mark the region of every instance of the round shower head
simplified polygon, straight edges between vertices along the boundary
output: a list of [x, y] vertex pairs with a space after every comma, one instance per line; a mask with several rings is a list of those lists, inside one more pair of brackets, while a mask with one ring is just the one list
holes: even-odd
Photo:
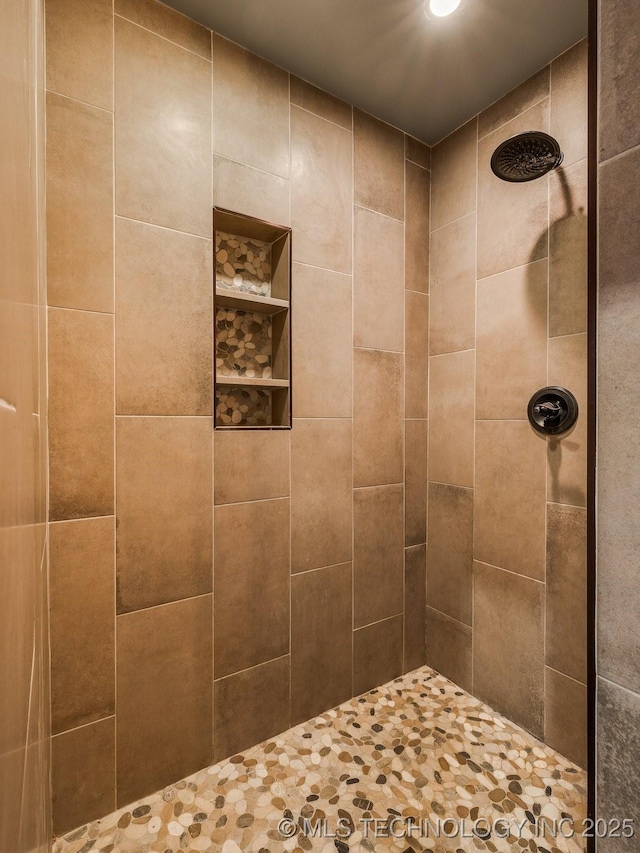
[[560, 165], [563, 159], [563, 154], [557, 141], [552, 137], [545, 133], [537, 131], [529, 131], [515, 136], [500, 144], [491, 158], [491, 169], [497, 177], [508, 182], [525, 182], [537, 179]]

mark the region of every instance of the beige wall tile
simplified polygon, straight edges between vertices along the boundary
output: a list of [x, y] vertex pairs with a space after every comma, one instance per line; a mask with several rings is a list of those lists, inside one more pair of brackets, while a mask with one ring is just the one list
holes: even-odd
[[289, 200], [289, 180], [215, 155], [213, 162], [213, 199], [216, 206], [235, 211], [278, 225], [288, 225], [290, 221]]
[[403, 485], [398, 485], [354, 490], [354, 626], [360, 627], [403, 612], [403, 566], [404, 548], [403, 525]]
[[293, 399], [294, 417], [352, 417], [352, 276], [294, 263], [292, 289], [293, 318], [292, 329], [292, 362], [295, 381]]
[[564, 154], [563, 169], [587, 156], [588, 58], [588, 39], [584, 39], [551, 63], [551, 105], [550, 120], [551, 134], [557, 139]]
[[551, 174], [550, 201], [549, 265], [549, 336], [571, 334], [586, 331], [587, 327], [588, 262], [587, 239], [587, 171], [586, 160], [568, 169]]
[[296, 107], [291, 107], [291, 220], [295, 235], [292, 246], [294, 260], [328, 269], [351, 273], [352, 255], [352, 133]]
[[115, 0], [114, 5], [115, 14], [123, 17], [207, 59], [211, 60], [211, 31], [185, 16], [170, 8], [157, 0]]
[[118, 414], [155, 415], [212, 415], [212, 325], [211, 240], [118, 218], [116, 224], [116, 410]]
[[[210, 595], [194, 598], [119, 616], [117, 620], [117, 803], [120, 807], [155, 791], [208, 765], [212, 759], [212, 663], [211, 630], [212, 601]], [[172, 713], [167, 713], [169, 702]]]
[[291, 518], [292, 522], [291, 553], [292, 572], [296, 572], [350, 561], [352, 554], [352, 421], [345, 419], [296, 419], [291, 435]]
[[399, 220], [404, 220], [404, 135], [400, 131], [364, 112], [354, 108], [353, 118], [354, 124], [354, 197], [356, 204]]
[[290, 511], [288, 498], [215, 507], [214, 645], [215, 649], [215, 677], [219, 678], [288, 654], [289, 650], [290, 582]]
[[354, 631], [354, 695], [358, 695], [393, 680], [402, 673], [403, 655], [403, 616], [399, 615]]
[[429, 530], [427, 574], [428, 588], [427, 599], [430, 607], [468, 625], [472, 625], [473, 543], [473, 490], [431, 482], [429, 486]]
[[211, 592], [212, 529], [211, 442], [211, 421], [204, 418], [119, 417], [117, 424], [117, 611], [122, 613]]
[[542, 738], [544, 722], [544, 584], [481, 563], [474, 563], [474, 638], [473, 647], [474, 693], [497, 710], [538, 737]]
[[207, 237], [211, 234], [211, 64], [204, 59], [120, 17], [115, 18], [115, 163], [116, 211], [119, 215]]
[[305, 81], [291, 74], [290, 81], [290, 99], [292, 104], [307, 110], [325, 119], [350, 130], [352, 129], [352, 106]]
[[305, 721], [352, 697], [352, 566], [350, 562], [314, 571], [305, 572], [292, 577], [291, 672], [291, 725]]
[[291, 107], [291, 221], [295, 236], [293, 243], [293, 257], [295, 261], [351, 274], [352, 186], [352, 134], [348, 131], [296, 107]]
[[598, 678], [597, 687], [598, 710], [596, 736], [598, 747], [597, 763], [598, 806], [600, 815], [609, 821], [619, 814], [630, 815], [635, 825], [640, 819], [640, 811], [636, 794], [637, 765], [636, 760], [640, 746], [640, 698], [637, 694], [603, 678]]
[[289, 431], [224, 430], [216, 433], [214, 459], [214, 500], [216, 504], [224, 504], [289, 496], [289, 460], [291, 435]]
[[431, 165], [431, 148], [424, 143], [405, 133], [405, 158], [426, 169], [430, 169]]
[[406, 420], [405, 426], [405, 546], [420, 544], [426, 542], [427, 479], [428, 420]]
[[112, 0], [48, 0], [46, 8], [46, 81], [47, 89], [89, 104], [109, 110], [113, 108], [113, 9]]
[[430, 417], [429, 434], [429, 479], [434, 481], [472, 487], [474, 483], [474, 386], [475, 354], [473, 350], [430, 357], [429, 413]]
[[47, 284], [49, 305], [107, 312], [113, 312], [113, 114], [50, 93], [47, 97]]
[[520, 85], [479, 114], [478, 123], [479, 137], [482, 138], [489, 134], [548, 96], [550, 92], [550, 67], [546, 66]]
[[533, 431], [527, 421], [478, 421], [476, 427], [476, 475], [474, 517], [474, 558], [532, 578], [544, 579], [545, 567], [545, 439]]
[[215, 127], [214, 134], [214, 149], [216, 153], [242, 163], [284, 177], [289, 177], [289, 73], [219, 35], [213, 34], [213, 107]]
[[500, 143], [514, 135], [533, 129], [549, 132], [549, 100], [545, 99], [481, 140], [478, 147], [478, 278], [482, 278], [545, 258], [548, 254], [548, 176], [525, 184], [509, 183], [501, 180], [492, 173], [490, 163], [493, 152]]
[[565, 387], [575, 395], [579, 409], [578, 421], [570, 432], [549, 439], [547, 446], [548, 473], [547, 484], [548, 499], [560, 503], [586, 507], [587, 486], [587, 334], [579, 334], [553, 338], [549, 339], [549, 384]]
[[431, 238], [430, 279], [431, 309], [430, 330], [430, 351], [431, 355], [471, 349], [475, 346], [476, 292], [476, 214], [472, 213], [449, 224], [432, 233]]
[[426, 545], [422, 544], [405, 549], [404, 600], [404, 671], [410, 671], [425, 664], [425, 618], [426, 596]]
[[637, 186], [640, 179], [640, 149], [636, 149], [600, 167], [598, 184], [600, 233], [599, 248], [599, 271], [600, 289], [604, 291], [603, 309], [615, 304], [611, 288], [618, 288], [618, 306], [628, 299], [628, 295], [620, 290], [623, 285], [637, 285], [638, 260], [640, 256], [640, 242], [635, 239], [640, 232], [640, 208], [637, 204], [634, 194], [629, 192], [629, 186]]
[[402, 419], [403, 377], [403, 357], [399, 354], [371, 350], [355, 349], [354, 357], [354, 486], [366, 486], [401, 482], [403, 477]]
[[216, 681], [214, 685], [214, 760], [218, 761], [231, 756], [280, 733], [290, 726], [289, 713], [290, 667], [289, 657], [285, 656]]
[[51, 701], [52, 729], [55, 734], [115, 714], [115, 611], [114, 518], [107, 517], [55, 523], [50, 526], [50, 555], [49, 588], [51, 663]]
[[586, 509], [548, 503], [547, 514], [546, 627], [545, 662], [556, 670], [584, 683], [587, 679], [587, 570]]
[[363, 208], [355, 207], [354, 249], [354, 346], [375, 348], [398, 352], [404, 349], [404, 225], [395, 220]]
[[115, 718], [111, 717], [58, 735], [51, 740], [52, 764], [52, 797], [53, 829], [54, 835], [62, 835], [89, 821], [101, 818], [113, 811], [116, 806], [115, 751]]
[[406, 290], [405, 295], [405, 418], [427, 418], [429, 409], [428, 400], [429, 340], [429, 296]]
[[405, 214], [405, 286], [409, 289], [421, 292], [429, 292], [429, 273], [430, 255], [429, 234], [430, 212], [430, 172], [407, 160], [405, 167], [405, 191], [406, 195]]
[[427, 606], [426, 611], [426, 661], [428, 665], [452, 681], [463, 689], [472, 692], [472, 629], [468, 626], [461, 623]]
[[[636, 20], [637, 6], [634, 0], [618, 0], [613, 4], [600, 2], [599, 39], [599, 66], [600, 90], [598, 106], [599, 116], [599, 138], [600, 162], [640, 144], [639, 107], [636, 95], [640, 82], [640, 68], [637, 61], [637, 33]], [[624, 190], [630, 185], [624, 181]]]
[[545, 673], [545, 742], [582, 768], [587, 768], [587, 688], [582, 684], [546, 666]]
[[49, 399], [50, 521], [113, 514], [113, 317], [109, 315], [52, 308], [48, 313]]
[[527, 405], [532, 394], [546, 383], [548, 262], [543, 260], [478, 282], [477, 296], [476, 387], [476, 417], [486, 420], [524, 419], [527, 415]]
[[477, 119], [474, 118], [437, 145], [432, 148], [431, 185], [431, 228], [434, 230], [474, 211], [476, 207], [476, 189]]

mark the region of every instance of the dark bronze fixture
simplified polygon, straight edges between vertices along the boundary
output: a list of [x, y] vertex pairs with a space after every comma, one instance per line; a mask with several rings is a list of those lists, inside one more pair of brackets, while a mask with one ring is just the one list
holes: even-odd
[[555, 386], [549, 386], [537, 391], [530, 399], [527, 412], [529, 421], [535, 430], [546, 435], [557, 435], [566, 432], [572, 428], [578, 418], [578, 402], [572, 393], [566, 389]]
[[495, 151], [491, 159], [491, 168], [495, 175], [502, 180], [509, 182], [527, 182], [541, 177], [559, 166], [563, 159], [563, 154], [557, 141], [546, 133], [539, 131], [529, 131], [517, 135], [501, 143]]

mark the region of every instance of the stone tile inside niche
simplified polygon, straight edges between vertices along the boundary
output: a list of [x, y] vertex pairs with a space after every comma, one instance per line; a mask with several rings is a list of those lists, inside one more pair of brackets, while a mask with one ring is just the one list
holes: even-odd
[[221, 308], [216, 311], [216, 369], [218, 376], [244, 376], [250, 378], [270, 378], [272, 374], [272, 327], [271, 316], [258, 312], [247, 312], [231, 309]]
[[234, 290], [261, 296], [271, 296], [271, 244], [254, 238], [249, 238], [217, 231], [216, 236], [216, 287], [227, 290]]
[[215, 411], [216, 425], [221, 426], [266, 426], [272, 422], [272, 403], [271, 392], [265, 389], [233, 386], [229, 385], [216, 388], [216, 407]]

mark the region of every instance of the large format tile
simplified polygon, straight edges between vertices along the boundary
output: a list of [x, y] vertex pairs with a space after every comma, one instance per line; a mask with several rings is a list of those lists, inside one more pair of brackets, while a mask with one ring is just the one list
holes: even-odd
[[548, 252], [548, 177], [543, 177], [528, 183], [508, 183], [496, 177], [490, 167], [491, 156], [498, 145], [510, 137], [534, 128], [545, 132], [549, 131], [549, 103], [546, 99], [479, 141], [478, 153], [478, 278], [482, 278], [545, 258]]
[[114, 0], [114, 9], [115, 13], [207, 59], [211, 59], [211, 31], [161, 2], [157, 0]]
[[472, 625], [473, 543], [473, 490], [431, 482], [429, 486], [429, 531], [427, 565], [428, 594], [427, 599], [430, 607], [468, 625]]
[[211, 241], [145, 224], [118, 218], [116, 224], [116, 408], [117, 414], [154, 415], [212, 415], [212, 320]]
[[56, 733], [113, 715], [115, 711], [115, 616], [114, 599], [115, 577], [114, 552], [114, 518], [108, 517], [50, 524], [50, 555], [49, 588], [51, 663], [51, 703], [52, 731]]
[[116, 213], [123, 216], [207, 237], [211, 234], [211, 64], [204, 59], [116, 15], [115, 24], [115, 163]]
[[214, 616], [215, 677], [219, 678], [288, 654], [289, 650], [290, 578], [290, 518], [288, 498], [222, 506], [215, 508]]
[[404, 671], [410, 671], [419, 667], [425, 663], [425, 618], [426, 596], [426, 544], [405, 548], [404, 581]]
[[351, 561], [352, 552], [352, 421], [345, 419], [313, 419], [295, 420], [291, 436], [291, 559], [292, 571], [296, 572]]
[[117, 425], [117, 596], [118, 612], [122, 613], [211, 592], [212, 532], [211, 443], [211, 421], [205, 418], [119, 417]]
[[587, 488], [587, 350], [587, 334], [578, 334], [551, 338], [548, 347], [549, 358], [548, 384], [567, 388], [577, 399], [579, 411], [577, 423], [570, 432], [548, 440], [547, 451], [548, 469], [547, 488], [549, 500], [569, 505], [586, 506]]
[[302, 573], [292, 577], [291, 604], [291, 721], [293, 725], [307, 720], [348, 699], [352, 694], [352, 566], [350, 562], [339, 565]]
[[364, 112], [354, 108], [353, 119], [354, 141], [354, 199], [357, 204], [399, 220], [404, 220], [404, 136], [402, 132]]
[[545, 673], [545, 743], [557, 750], [582, 768], [587, 768], [587, 689], [585, 685], [566, 676], [546, 666]]
[[478, 120], [479, 138], [483, 138], [548, 96], [550, 91], [550, 66], [546, 66], [480, 113]]
[[531, 578], [543, 579], [545, 568], [545, 496], [546, 484], [545, 461], [546, 440], [535, 433], [527, 421], [478, 421], [476, 427], [476, 472], [474, 518], [474, 558]]
[[403, 612], [403, 564], [404, 548], [403, 525], [403, 485], [360, 489], [354, 491], [354, 624], [357, 628]]
[[624, 155], [600, 167], [598, 188], [599, 200], [599, 285], [605, 301], [611, 288], [627, 285], [637, 286], [640, 260], [640, 208], [637, 204], [634, 193], [629, 192], [629, 187], [636, 187], [640, 181], [640, 148]]
[[293, 105], [291, 111], [291, 219], [295, 237], [293, 241], [293, 257], [296, 261], [351, 274], [352, 257], [352, 133]]
[[430, 357], [429, 418], [429, 479], [434, 481], [472, 487], [474, 483], [474, 384], [475, 354], [473, 350]]
[[402, 673], [403, 663], [403, 616], [399, 615], [354, 631], [353, 638], [354, 659], [353, 664], [353, 691], [356, 696], [397, 677]]
[[407, 160], [405, 166], [405, 285], [408, 289], [423, 292], [429, 292], [429, 279], [430, 247], [429, 239], [430, 221], [430, 174], [424, 169]]
[[403, 482], [403, 449], [402, 445], [403, 419], [402, 401], [403, 397], [403, 355], [372, 350], [354, 349], [354, 486], [367, 486]]
[[303, 80], [291, 74], [290, 81], [290, 99], [291, 103], [349, 130], [352, 129], [352, 106]]
[[214, 760], [219, 761], [276, 735], [289, 727], [290, 661], [288, 655], [218, 680], [214, 682]]
[[210, 594], [119, 616], [117, 620], [117, 796], [119, 805], [127, 804], [207, 765], [212, 760], [212, 659], [211, 636], [212, 601]]
[[[599, 124], [599, 155], [601, 161], [612, 157], [640, 144], [639, 106], [636, 94], [640, 85], [640, 67], [637, 61], [637, 27], [636, 22], [637, 6], [634, 0], [617, 0], [616, 3], [600, 3], [599, 32], [599, 65], [598, 74], [600, 85], [598, 106]], [[630, 185], [625, 182], [622, 187], [626, 188]]]
[[222, 430], [215, 435], [214, 468], [214, 500], [216, 504], [223, 504], [288, 496], [290, 487], [289, 464], [291, 432], [284, 430], [261, 431], [257, 430]]
[[213, 161], [213, 202], [218, 207], [235, 211], [281, 226], [286, 226], [290, 223], [289, 180], [216, 155]]
[[350, 276], [296, 263], [293, 268], [292, 301], [294, 308], [294, 320], [292, 326], [292, 359], [295, 382], [293, 398], [294, 418], [315, 417], [352, 417], [352, 280]]
[[50, 521], [113, 514], [113, 452], [113, 316], [103, 314], [53, 308], [48, 311], [48, 366], [49, 400], [48, 415], [49, 433]]
[[404, 226], [398, 221], [363, 208], [355, 207], [354, 249], [354, 334], [353, 341], [355, 346], [401, 352], [404, 347]]
[[473, 640], [474, 692], [482, 699], [536, 736], [542, 738], [544, 719], [544, 584], [476, 561], [474, 565], [474, 633]]
[[525, 419], [527, 415], [527, 405], [532, 394], [546, 384], [548, 262], [544, 260], [531, 265], [523, 266], [478, 282], [477, 293], [476, 391], [476, 415], [479, 420]]
[[472, 686], [472, 628], [432, 608], [426, 607], [426, 660], [429, 665], [450, 679], [461, 688], [471, 692]]
[[545, 660], [548, 665], [578, 681], [586, 683], [587, 675], [587, 611], [587, 578], [586, 509], [548, 503], [547, 515], [546, 617]]
[[586, 332], [587, 326], [588, 274], [587, 219], [587, 165], [585, 160], [569, 168], [552, 174], [550, 192], [549, 273], [549, 335], [554, 336]]
[[47, 297], [48, 305], [107, 312], [113, 312], [113, 114], [49, 92], [47, 99]]
[[406, 420], [405, 426], [405, 546], [416, 545], [426, 542], [427, 482], [428, 420]]
[[430, 278], [430, 351], [432, 355], [472, 349], [475, 345], [476, 297], [476, 215], [473, 213], [456, 220], [432, 233], [431, 237]]
[[583, 39], [551, 63], [551, 86], [550, 125], [551, 133], [558, 141], [563, 152], [563, 168], [587, 157], [588, 63], [588, 39]]
[[115, 717], [105, 719], [58, 735], [51, 740], [53, 833], [60, 835], [107, 814], [116, 808], [115, 749]]
[[419, 140], [405, 133], [405, 159], [428, 170], [431, 168], [431, 148], [427, 145]]
[[48, 0], [46, 8], [46, 85], [48, 90], [109, 111], [113, 105], [113, 0]]
[[477, 142], [477, 119], [474, 118], [432, 148], [431, 187], [431, 229], [435, 230], [474, 211], [476, 206]]
[[289, 173], [289, 73], [215, 33], [213, 39], [213, 110], [215, 126], [214, 149], [216, 153], [248, 165], [287, 178]]
[[429, 340], [429, 299], [427, 295], [407, 290], [404, 298], [405, 346], [405, 418], [427, 418], [429, 413], [428, 396]]

